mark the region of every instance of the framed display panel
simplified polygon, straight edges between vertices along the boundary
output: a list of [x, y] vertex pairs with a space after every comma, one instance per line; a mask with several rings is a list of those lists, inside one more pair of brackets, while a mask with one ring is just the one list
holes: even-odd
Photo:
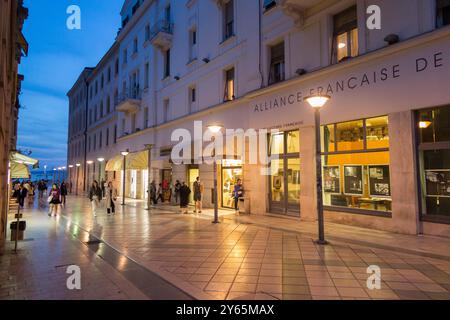
[[372, 197], [386, 198], [390, 198], [391, 196], [390, 173], [390, 169], [389, 165], [368, 165], [369, 181], [369, 195]]
[[450, 169], [439, 169], [435, 170], [425, 170], [426, 174], [426, 197], [446, 197], [450, 198]]
[[334, 194], [341, 194], [341, 173], [340, 166], [323, 166], [323, 190], [325, 193]]
[[344, 165], [344, 194], [347, 195], [358, 196], [362, 196], [364, 193], [363, 170], [363, 165]]

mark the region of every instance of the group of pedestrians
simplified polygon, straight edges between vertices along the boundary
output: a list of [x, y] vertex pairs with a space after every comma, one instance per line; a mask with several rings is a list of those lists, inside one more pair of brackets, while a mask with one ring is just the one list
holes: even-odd
[[89, 191], [89, 198], [91, 202], [91, 207], [93, 216], [97, 218], [98, 209], [102, 204], [103, 199], [105, 200], [105, 204], [107, 215], [115, 214], [115, 202], [117, 198], [117, 191], [113, 186], [112, 182], [106, 182], [102, 181], [101, 185], [95, 180], [92, 184]]
[[52, 216], [56, 216], [61, 213], [61, 207], [66, 205], [66, 199], [68, 192], [67, 184], [64, 181], [60, 183], [62, 184], [53, 183], [51, 189], [48, 194], [48, 198], [47, 201], [49, 205], [49, 208], [48, 215], [52, 217]]

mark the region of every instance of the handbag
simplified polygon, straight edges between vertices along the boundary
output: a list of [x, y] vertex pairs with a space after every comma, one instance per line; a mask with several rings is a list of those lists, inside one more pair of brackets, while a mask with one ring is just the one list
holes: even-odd
[[47, 203], [51, 203], [53, 199], [53, 195], [51, 195], [49, 196], [47, 201], [49, 202]]

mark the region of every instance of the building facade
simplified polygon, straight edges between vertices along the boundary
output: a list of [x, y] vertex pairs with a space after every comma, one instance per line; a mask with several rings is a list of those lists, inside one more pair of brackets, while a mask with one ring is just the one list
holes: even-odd
[[28, 15], [28, 10], [23, 7], [23, 1], [6, 0], [0, 2], [0, 37], [1, 41], [0, 50], [0, 243], [4, 241], [6, 233], [6, 227], [8, 205], [9, 169], [10, 152], [16, 150], [17, 132], [17, 124], [20, 105], [19, 98], [21, 83], [24, 77], [17, 72], [22, 56], [26, 55], [28, 51], [28, 45], [22, 33], [22, 27]]
[[[118, 81], [109, 90], [109, 95], [117, 94], [116, 115], [111, 120], [117, 128], [117, 138], [111, 147], [86, 153], [88, 159], [105, 158], [105, 178], [115, 181], [120, 192], [124, 173], [122, 151], [129, 150], [125, 170], [125, 196], [145, 199], [149, 178], [158, 182], [180, 180], [191, 184], [198, 175], [205, 185], [204, 204], [211, 207], [213, 200], [213, 164], [204, 162], [196, 155], [212, 141], [205, 126], [218, 123], [226, 129], [241, 129], [245, 132], [263, 132], [268, 143], [247, 139], [221, 152], [214, 151], [218, 158], [219, 207], [232, 207], [231, 191], [237, 180], [242, 178], [251, 215], [271, 213], [289, 216], [300, 221], [316, 220], [315, 128], [314, 111], [304, 100], [307, 96], [328, 95], [331, 99], [321, 112], [321, 129], [323, 192], [326, 220], [401, 233], [450, 236], [450, 106], [449, 74], [450, 68], [450, 2], [441, 0], [380, 0], [370, 3], [381, 8], [381, 29], [369, 30], [366, 25], [369, 16], [366, 3], [362, 0], [324, 1], [282, 0], [278, 1], [194, 0], [180, 2], [179, 1], [125, 1], [121, 14], [123, 23], [116, 41], [117, 55], [109, 61], [118, 64]], [[184, 141], [183, 164], [173, 158], [179, 146], [177, 132], [189, 133], [193, 141]], [[259, 154], [264, 153], [269, 160], [262, 158], [255, 162], [249, 161], [257, 143]], [[152, 147], [150, 164], [146, 152], [149, 143]], [[69, 166], [76, 162], [69, 156]]]

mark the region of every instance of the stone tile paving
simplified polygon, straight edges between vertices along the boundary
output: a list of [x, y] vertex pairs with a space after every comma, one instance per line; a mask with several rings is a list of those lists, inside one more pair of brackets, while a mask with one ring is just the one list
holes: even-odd
[[[170, 279], [180, 285], [187, 283], [216, 299], [418, 299], [446, 299], [450, 297], [448, 283], [450, 279], [450, 259], [438, 259], [380, 248], [378, 244], [371, 247], [337, 241], [328, 246], [322, 247], [315, 244], [308, 232], [313, 233], [312, 224], [309, 230], [298, 232], [280, 229], [284, 223], [292, 224], [292, 220], [264, 217], [250, 217], [254, 220], [263, 221], [264, 225], [244, 223], [232, 216], [219, 225], [212, 225], [209, 217], [179, 215], [164, 207], [148, 212], [139, 207], [128, 206], [114, 217], [100, 216], [95, 222], [89, 214], [67, 210], [65, 215], [79, 222], [82, 227], [90, 230], [123, 251], [138, 258], [139, 262], [150, 267], [154, 267], [175, 277]], [[382, 290], [367, 290], [367, 267], [374, 264], [382, 268]], [[376, 244], [380, 243], [379, 239], [385, 237], [390, 241], [399, 238], [402, 242], [416, 238], [385, 233], [375, 232]], [[335, 235], [346, 238], [348, 230], [364, 235], [367, 241], [374, 240], [370, 238], [371, 231], [344, 226], [346, 232]], [[442, 240], [437, 237], [432, 243]]]
[[[450, 299], [450, 256], [448, 239], [406, 236], [346, 226], [327, 224], [327, 233], [332, 240], [329, 246], [318, 246], [314, 242], [315, 225], [290, 219], [262, 216], [237, 217], [233, 215], [222, 217], [222, 223], [218, 225], [212, 224], [210, 216], [181, 215], [174, 212], [173, 208], [163, 207], [147, 211], [138, 205], [127, 205], [114, 216], [108, 216], [104, 212], [94, 219], [90, 213], [88, 200], [80, 198], [70, 198], [62, 219], [92, 233], [140, 264], [196, 297], [203, 299], [296, 299]], [[368, 290], [366, 283], [368, 277], [367, 270], [368, 265], [379, 265], [382, 273], [381, 290]]]

